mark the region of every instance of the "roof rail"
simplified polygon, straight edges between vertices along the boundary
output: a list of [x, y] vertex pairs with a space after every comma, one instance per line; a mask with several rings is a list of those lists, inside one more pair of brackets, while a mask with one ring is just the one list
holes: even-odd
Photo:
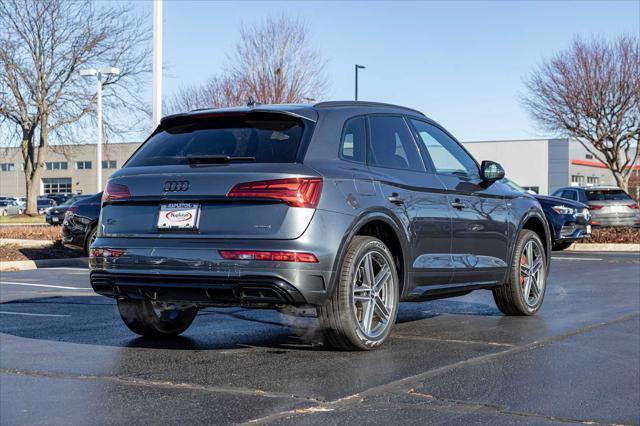
[[414, 109], [402, 106], [391, 104], [378, 102], [362, 101], [328, 101], [317, 103], [313, 105], [316, 108], [346, 107], [383, 107], [401, 109], [413, 112], [420, 115], [425, 116], [422, 112]]

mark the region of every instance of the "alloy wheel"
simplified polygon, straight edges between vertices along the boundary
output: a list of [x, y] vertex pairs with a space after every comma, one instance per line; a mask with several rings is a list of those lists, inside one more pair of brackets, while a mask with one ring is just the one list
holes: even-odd
[[528, 307], [535, 307], [544, 293], [546, 283], [544, 249], [534, 240], [529, 240], [525, 245], [521, 254], [520, 275], [520, 283], [524, 300]]
[[376, 251], [371, 250], [364, 255], [356, 268], [352, 284], [352, 301], [353, 311], [360, 330], [367, 338], [374, 339], [382, 335], [390, 325], [390, 319], [394, 317], [395, 301], [396, 293], [394, 289], [395, 284], [390, 264], [386, 257]]

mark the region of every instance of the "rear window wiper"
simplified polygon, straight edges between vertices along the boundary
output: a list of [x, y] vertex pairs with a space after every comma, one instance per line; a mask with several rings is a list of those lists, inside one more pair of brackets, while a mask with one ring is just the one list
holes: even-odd
[[255, 157], [251, 157], [247, 156], [243, 157], [241, 156], [237, 157], [233, 157], [226, 155], [210, 155], [206, 156], [188, 156], [187, 159], [190, 165], [220, 164], [233, 162], [240, 161], [255, 161]]

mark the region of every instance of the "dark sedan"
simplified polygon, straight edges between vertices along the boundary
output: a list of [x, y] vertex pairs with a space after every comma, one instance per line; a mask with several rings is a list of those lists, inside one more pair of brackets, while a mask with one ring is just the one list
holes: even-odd
[[62, 224], [67, 211], [75, 202], [80, 200], [92, 196], [90, 195], [79, 195], [67, 199], [67, 200], [58, 206], [53, 207], [49, 209], [45, 212], [45, 218], [47, 223], [54, 226]]
[[[591, 236], [591, 215], [588, 206], [580, 202], [553, 196], [547, 196], [536, 194], [530, 194], [538, 200], [544, 212], [552, 232], [554, 250], [563, 250], [567, 248], [574, 242]], [[505, 179], [504, 183], [508, 184], [511, 188], [525, 192], [527, 191], [512, 181]]]
[[82, 198], [69, 206], [65, 214], [62, 231], [64, 245], [73, 248], [82, 249], [87, 255], [89, 247], [95, 238], [98, 220], [100, 213], [100, 204], [103, 193], [99, 193], [94, 195]]

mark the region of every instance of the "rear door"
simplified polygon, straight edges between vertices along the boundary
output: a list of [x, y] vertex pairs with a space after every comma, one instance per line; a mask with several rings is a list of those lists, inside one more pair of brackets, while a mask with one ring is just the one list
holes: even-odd
[[396, 217], [402, 219], [404, 228], [409, 231], [411, 279], [416, 285], [429, 284], [449, 284], [453, 275], [452, 263], [450, 255], [451, 233], [451, 219], [443, 184], [432, 174], [427, 173], [422, 159], [407, 123], [402, 116], [372, 115], [368, 117], [368, 135], [367, 158], [370, 169], [385, 199], [387, 208], [393, 211]]
[[508, 262], [507, 258], [508, 248], [508, 214], [506, 202], [498, 183], [487, 186], [480, 179], [478, 166], [471, 156], [452, 138], [441, 129], [429, 123], [418, 120], [410, 120], [429, 162], [446, 189], [448, 205], [453, 208], [451, 253], [455, 270], [452, 283], [476, 283], [500, 281], [504, 278]]
[[[103, 236], [171, 238], [210, 238], [295, 239], [303, 233], [314, 214], [321, 188], [321, 180], [315, 171], [299, 163], [300, 153], [312, 131], [313, 123], [286, 114], [253, 112], [180, 117], [164, 124], [108, 182], [106, 199], [101, 218]], [[297, 198], [298, 189], [311, 198], [306, 203]]]

